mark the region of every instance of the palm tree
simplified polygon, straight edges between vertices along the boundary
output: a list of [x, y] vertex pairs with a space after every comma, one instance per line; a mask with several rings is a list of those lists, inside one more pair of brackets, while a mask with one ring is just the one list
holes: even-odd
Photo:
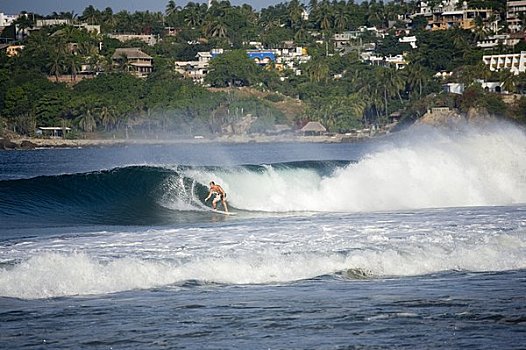
[[334, 19], [334, 24], [336, 29], [341, 32], [342, 31], [346, 29], [349, 22], [349, 15], [347, 12], [346, 8], [343, 6], [338, 6], [336, 9], [336, 13]]
[[60, 81], [59, 80], [59, 77], [62, 73], [64, 69], [64, 61], [63, 63], [64, 56], [60, 55], [58, 52], [54, 51], [53, 50], [50, 54], [51, 62], [47, 64], [47, 66], [49, 70], [49, 74], [55, 76], [56, 82]]
[[169, 16], [176, 13], [179, 8], [176, 4], [174, 0], [169, 0], [167, 6], [166, 5], [165, 15], [168, 16]]
[[384, 10], [383, 3], [379, 3], [373, 2], [369, 5], [369, 9], [367, 15], [367, 20], [370, 26], [379, 26], [380, 28], [384, 28], [386, 24], [386, 15]]
[[79, 128], [85, 132], [92, 132], [95, 130], [96, 126], [96, 122], [94, 117], [93, 116], [91, 109], [87, 109], [76, 119], [77, 125], [78, 123]]
[[102, 22], [106, 27], [108, 29], [113, 31], [117, 24], [117, 20], [114, 16], [113, 11], [111, 7], [107, 7], [102, 13]]
[[203, 20], [199, 4], [193, 3], [194, 2], [189, 2], [184, 9], [184, 21], [186, 25], [192, 28], [198, 27], [202, 24]]
[[94, 24], [99, 21], [100, 15], [100, 11], [99, 11], [92, 6], [94, 5], [89, 5], [89, 6], [85, 8], [82, 14], [82, 18], [88, 22], [88, 23], [93, 25]]
[[318, 8], [318, 1], [316, 0], [310, 0], [309, 3], [309, 9], [311, 12], [315, 12]]
[[70, 72], [72, 81], [75, 81], [76, 79], [77, 74], [80, 69], [80, 61], [79, 56], [74, 53], [71, 53], [66, 56], [66, 64]]
[[399, 71], [394, 68], [389, 67], [377, 70], [377, 77], [382, 87], [385, 117], [388, 118], [388, 100], [392, 97], [398, 95], [401, 101], [400, 91], [404, 88], [404, 82]]
[[212, 20], [207, 21], [204, 26], [205, 30], [205, 34], [210, 37], [226, 38], [228, 35], [228, 28], [225, 20], [224, 17], [219, 17], [221, 18], [216, 18]]
[[422, 96], [423, 86], [430, 80], [423, 66], [419, 64], [409, 64], [404, 70], [406, 74], [407, 84], [412, 92], [418, 86], [418, 96]]
[[505, 70], [500, 72], [499, 71], [500, 79], [502, 82], [502, 88], [510, 93], [515, 93], [516, 91], [516, 84], [518, 80], [517, 78], [518, 76], [513, 72], [509, 70]]
[[49, 69], [49, 74], [55, 76], [57, 83], [60, 75], [65, 71], [66, 51], [65, 44], [60, 40], [56, 40], [49, 53], [50, 60], [46, 67]]
[[297, 24], [301, 21], [303, 12], [303, 7], [299, 2], [298, 0], [291, 0], [288, 4], [288, 16], [290, 27], [291, 28], [295, 28]]
[[342, 96], [334, 99], [331, 107], [332, 113], [332, 117], [327, 118], [326, 123], [331, 128], [338, 124], [340, 130], [338, 131], [348, 130], [356, 124], [357, 120], [361, 120], [366, 106], [366, 102], [364, 98], [358, 94], [354, 93], [346, 96]]
[[17, 38], [20, 33], [23, 41], [25, 38], [27, 29], [31, 28], [33, 27], [33, 23], [31, 19], [29, 18], [29, 14], [25, 13], [22, 13], [17, 19], [13, 21], [13, 25], [15, 26], [15, 36], [17, 36]]
[[257, 14], [251, 6], [247, 4], [243, 4], [241, 7], [240, 12], [244, 19], [249, 23], [256, 23], [258, 18], [258, 16]]
[[319, 21], [319, 26], [321, 30], [327, 31], [331, 29], [332, 25], [332, 15], [330, 11], [323, 11], [320, 16]]
[[306, 42], [308, 38], [308, 33], [307, 29], [303, 26], [301, 26], [297, 31], [294, 36], [294, 40], [297, 41], [295, 42], [301, 44]]
[[75, 11], [70, 11], [72, 12], [60, 12], [59, 17], [60, 18], [69, 19], [71, 22], [72, 23], [77, 20], [78, 15], [73, 12]]
[[306, 66], [306, 71], [310, 81], [318, 83], [322, 81], [327, 82], [328, 78], [329, 71], [329, 67], [327, 63], [322, 60], [318, 60], [313, 62], [309, 62]]
[[117, 119], [116, 114], [114, 108], [105, 106], [102, 106], [98, 111], [98, 116], [102, 126], [104, 127], [106, 131], [108, 131], [116, 125]]

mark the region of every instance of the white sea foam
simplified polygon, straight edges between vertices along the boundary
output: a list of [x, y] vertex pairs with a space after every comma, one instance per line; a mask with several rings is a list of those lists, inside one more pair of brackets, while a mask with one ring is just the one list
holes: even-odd
[[373, 251], [369, 250], [351, 253], [346, 256], [341, 254], [306, 254], [284, 255], [275, 254], [213, 258], [199, 258], [185, 264], [179, 265], [128, 258], [116, 259], [106, 264], [83, 254], [66, 255], [50, 253], [35, 256], [11, 269], [0, 272], [0, 295], [23, 298], [41, 298], [62, 296], [100, 294], [167, 285], [192, 280], [208, 282], [234, 284], [275, 283], [290, 282], [351, 269], [358, 269], [371, 276], [409, 276], [448, 270], [495, 271], [510, 269], [526, 268], [524, 259], [512, 260], [509, 249], [505, 256], [497, 247], [486, 247], [473, 251], [459, 249], [448, 253], [439, 248], [423, 249], [419, 251], [407, 252], [393, 250], [381, 251]]
[[[182, 283], [189, 280], [196, 280], [205, 283], [238, 284], [260, 284], [287, 283], [349, 270], [358, 271], [369, 278], [419, 275], [451, 270], [482, 271], [500, 271], [526, 268], [526, 237], [523, 230], [508, 234], [475, 234], [479, 227], [467, 234], [462, 232], [449, 233], [445, 231], [419, 232], [419, 228], [409, 224], [408, 233], [400, 232], [399, 222], [386, 230], [386, 223], [345, 229], [346, 224], [335, 224], [336, 220], [318, 231], [308, 228], [309, 223], [295, 224], [301, 227], [294, 233], [291, 221], [278, 229], [267, 226], [267, 234], [242, 236], [235, 228], [225, 230], [222, 238], [213, 238], [217, 230], [203, 230], [198, 237], [194, 232], [177, 231], [168, 235], [164, 232], [148, 232], [147, 236], [135, 233], [121, 234], [106, 239], [115, 242], [104, 247], [100, 237], [76, 239], [61, 243], [62, 250], [56, 251], [57, 242], [41, 242], [20, 247], [19, 257], [27, 255], [21, 262], [7, 269], [0, 269], [0, 295], [27, 299], [79, 295], [102, 294], [137, 289], [144, 289]], [[183, 255], [178, 247], [185, 247]], [[136, 249], [130, 246], [134, 239]], [[280, 230], [288, 228], [286, 234]], [[124, 257], [116, 258], [117, 253]]]
[[357, 163], [340, 169], [330, 176], [321, 177], [314, 170], [296, 169], [275, 169], [269, 165], [264, 172], [239, 171], [235, 172], [218, 170], [213, 173], [202, 172], [194, 175], [204, 183], [213, 178], [218, 180], [228, 192], [230, 203], [238, 209], [275, 212], [292, 211], [339, 211], [344, 212], [462, 206], [506, 205], [526, 202], [526, 136], [523, 131], [513, 127], [500, 125], [477, 130], [473, 128], [454, 133], [423, 129], [414, 130], [372, 153]]

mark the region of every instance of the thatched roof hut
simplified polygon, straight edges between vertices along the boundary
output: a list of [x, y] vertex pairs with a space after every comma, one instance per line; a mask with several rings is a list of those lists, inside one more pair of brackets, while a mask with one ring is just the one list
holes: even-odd
[[319, 122], [315, 122], [311, 121], [306, 124], [301, 130], [301, 131], [304, 135], [305, 136], [313, 136], [317, 135], [318, 136], [323, 134], [327, 131], [325, 127]]

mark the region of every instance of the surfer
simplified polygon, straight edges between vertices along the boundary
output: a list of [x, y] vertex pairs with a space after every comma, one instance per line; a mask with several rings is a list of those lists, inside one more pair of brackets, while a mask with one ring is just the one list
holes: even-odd
[[208, 196], [206, 197], [205, 202], [206, 202], [210, 197], [215, 196], [213, 200], [212, 201], [212, 205], [213, 209], [216, 209], [217, 204], [220, 200], [222, 202], [225, 212], [228, 212], [228, 208], [226, 200], [226, 193], [223, 188], [219, 185], [215, 184], [212, 180], [210, 183], [210, 188]]

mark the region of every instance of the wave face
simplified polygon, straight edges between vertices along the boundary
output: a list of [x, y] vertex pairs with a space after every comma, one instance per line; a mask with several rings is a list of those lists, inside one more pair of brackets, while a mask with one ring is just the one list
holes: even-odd
[[482, 130], [467, 130], [453, 134], [427, 130], [408, 133], [386, 143], [356, 162], [340, 161], [313, 161], [228, 167], [192, 167], [188, 166], [166, 167], [135, 166], [91, 173], [38, 177], [29, 179], [0, 181], [0, 220], [17, 227], [31, 221], [43, 224], [160, 224], [177, 220], [193, 220], [208, 209], [204, 200], [207, 193], [206, 184], [212, 179], [221, 184], [227, 192], [230, 205], [239, 211], [278, 212], [353, 212], [471, 206], [506, 205], [526, 202], [526, 136], [522, 130], [503, 126]]

